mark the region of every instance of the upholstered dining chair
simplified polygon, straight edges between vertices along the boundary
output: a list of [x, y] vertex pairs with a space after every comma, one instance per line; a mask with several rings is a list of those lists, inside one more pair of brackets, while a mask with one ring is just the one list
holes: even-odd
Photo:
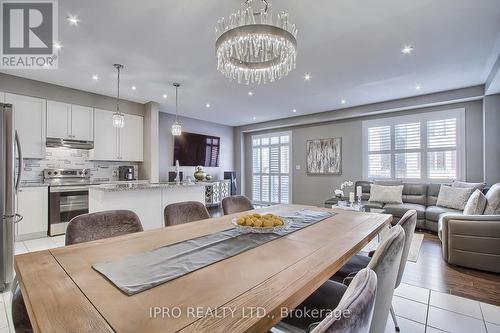
[[16, 277], [12, 286], [12, 310], [11, 308], [12, 315], [12, 319], [14, 327], [16, 333], [32, 333], [33, 331], [21, 291], [20, 287]]
[[65, 244], [69, 245], [113, 237], [143, 231], [143, 227], [139, 218], [134, 212], [127, 210], [112, 210], [80, 215], [72, 219], [69, 223], [66, 231]]
[[[404, 244], [404, 229], [397, 225], [390, 229], [386, 237], [378, 247], [367, 267], [375, 272], [377, 276], [377, 285], [373, 316], [370, 326], [369, 333], [380, 333], [384, 332], [391, 305], [395, 285]], [[330, 309], [337, 304], [330, 300], [336, 300], [341, 299], [348, 287], [336, 281], [329, 280], [302, 304], [307, 304], [308, 309], [324, 309], [329, 306]], [[307, 331], [311, 329], [310, 325], [315, 321], [314, 318], [306, 317], [296, 318], [290, 315], [281, 322], [293, 328], [290, 332], [303, 331]], [[352, 284], [356, 276], [350, 276], [344, 280]], [[357, 332], [357, 330], [347, 330], [344, 332]], [[298, 309], [302, 309], [303, 305], [299, 305]], [[330, 332], [328, 330], [320, 332]]]
[[[375, 301], [377, 285], [377, 277], [374, 271], [366, 267], [356, 275], [348, 287], [340, 283], [330, 280], [325, 283], [296, 309], [320, 309], [330, 312], [322, 321], [312, 322], [316, 319], [298, 318], [294, 318], [293, 314], [285, 319], [276, 326], [277, 330], [288, 332], [307, 332], [318, 333], [322, 332], [335, 333], [351, 332], [368, 333], [370, 328]], [[343, 316], [344, 313], [349, 313], [349, 317]]]
[[233, 196], [227, 197], [223, 199], [222, 204], [224, 215], [227, 215], [246, 211], [255, 209], [254, 208], [254, 207], [250, 200], [245, 196], [241, 195], [236, 195], [238, 196]]
[[210, 218], [210, 214], [208, 212], [206, 208], [201, 202], [191, 201], [182, 202], [171, 204], [166, 206], [164, 210], [164, 218], [165, 226], [170, 226], [187, 223]]
[[[399, 265], [397, 279], [395, 284], [395, 288], [399, 287], [404, 272], [410, 249], [417, 221], [417, 212], [414, 210], [408, 210], [396, 224], [402, 227], [405, 233], [405, 237], [403, 250], [400, 263]], [[354, 273], [368, 266], [371, 259], [369, 256], [357, 254], [335, 274], [334, 279], [335, 280], [343, 279], [349, 275]], [[393, 306], [391, 304], [390, 311], [395, 327], [395, 329], [398, 333], [400, 330]]]
[[[74, 218], [69, 222], [66, 232], [65, 245], [69, 245], [107, 238], [143, 231], [142, 225], [139, 218], [134, 212], [126, 210], [113, 210], [81, 215]], [[20, 288], [16, 278], [12, 287], [13, 296], [12, 297], [12, 316], [14, 327], [16, 333], [29, 333], [33, 331]]]

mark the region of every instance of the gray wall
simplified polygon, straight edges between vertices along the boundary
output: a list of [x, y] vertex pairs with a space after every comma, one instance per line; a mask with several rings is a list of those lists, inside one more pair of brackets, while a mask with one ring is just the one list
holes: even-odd
[[[96, 108], [113, 111], [116, 107], [116, 99], [112, 97], [97, 94], [43, 82], [0, 73], [0, 91], [5, 92], [41, 98], [68, 103]], [[142, 104], [129, 101], [121, 100], [120, 105], [121, 111], [129, 114], [144, 115], [145, 106]]]
[[[292, 197], [294, 203], [303, 204], [319, 205], [326, 199], [331, 196], [332, 189], [338, 188], [343, 181], [348, 180], [356, 181], [362, 178], [362, 120], [375, 119], [393, 116], [437, 111], [456, 108], [466, 108], [466, 157], [467, 169], [466, 176], [468, 181], [483, 181], [483, 173], [482, 128], [482, 101], [471, 101], [440, 106], [403, 111], [388, 114], [326, 122], [319, 124], [282, 128], [278, 130], [292, 130], [292, 172]], [[330, 176], [307, 175], [305, 163], [306, 159], [305, 151], [306, 141], [312, 139], [332, 137], [342, 137], [343, 148], [342, 175]], [[250, 138], [252, 134], [270, 132], [274, 130], [263, 131], [245, 134], [245, 150], [244, 165], [251, 165], [251, 153]], [[251, 175], [249, 169], [245, 174], [245, 184], [251, 184]], [[248, 185], [245, 190], [246, 196], [251, 196], [251, 189]], [[296, 165], [300, 165], [302, 170], [295, 170]]]
[[485, 96], [483, 109], [484, 131], [483, 135], [484, 143], [484, 156], [485, 160], [484, 165], [484, 171], [485, 181], [490, 184], [500, 182], [500, 94]]
[[[232, 171], [234, 167], [233, 160], [233, 152], [234, 148], [233, 141], [233, 127], [185, 117], [179, 117], [179, 122], [181, 123], [183, 131], [188, 132], [209, 135], [217, 136], [221, 138], [221, 143], [219, 161], [220, 167], [216, 168], [206, 167], [205, 171], [213, 176], [217, 179], [223, 179], [223, 171]], [[159, 119], [159, 159], [160, 181], [164, 181], [168, 180], [168, 171], [174, 171], [173, 160], [173, 137], [171, 133], [171, 126], [175, 119], [174, 115], [162, 112], [160, 112]], [[195, 170], [195, 167], [183, 167], [181, 164], [181, 171], [183, 171], [185, 176], [190, 176], [194, 179], [193, 175]]]

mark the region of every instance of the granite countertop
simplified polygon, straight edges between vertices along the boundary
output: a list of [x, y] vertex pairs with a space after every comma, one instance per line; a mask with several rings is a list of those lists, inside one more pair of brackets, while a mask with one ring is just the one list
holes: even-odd
[[117, 192], [139, 190], [145, 190], [165, 188], [192, 187], [203, 186], [203, 184], [195, 183], [182, 183], [178, 184], [174, 182], [172, 183], [138, 183], [116, 184], [106, 184], [91, 186], [91, 189], [101, 190], [107, 192]]

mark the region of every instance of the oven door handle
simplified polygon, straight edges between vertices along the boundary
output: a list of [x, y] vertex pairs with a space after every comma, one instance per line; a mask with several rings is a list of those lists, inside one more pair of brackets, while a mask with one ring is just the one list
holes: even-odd
[[66, 187], [62, 186], [61, 187], [57, 186], [51, 186], [50, 188], [50, 192], [52, 193], [71, 192], [76, 192], [87, 191], [89, 190], [89, 186], [70, 186]]

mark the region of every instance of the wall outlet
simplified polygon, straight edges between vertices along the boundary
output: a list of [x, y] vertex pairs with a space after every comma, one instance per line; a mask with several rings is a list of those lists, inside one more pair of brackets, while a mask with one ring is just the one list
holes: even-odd
[[296, 170], [301, 170], [301, 165], [299, 164], [298, 163], [295, 167]]
[[118, 177], [119, 175], [118, 169], [114, 169], [112, 175], [113, 173], [113, 177]]

